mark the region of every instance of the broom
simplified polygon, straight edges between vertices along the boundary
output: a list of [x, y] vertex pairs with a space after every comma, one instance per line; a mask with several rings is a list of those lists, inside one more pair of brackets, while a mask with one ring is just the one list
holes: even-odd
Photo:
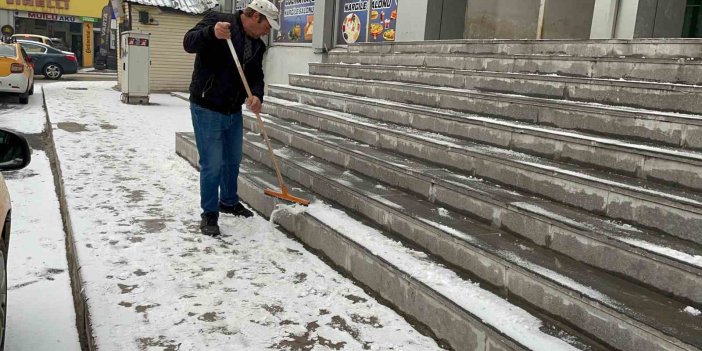
[[[288, 190], [283, 180], [277, 158], [274, 154], [270, 140], [266, 132], [262, 119], [258, 113], [255, 113], [259, 127], [264, 137], [274, 166], [281, 191], [277, 192], [269, 188], [264, 189], [264, 194], [284, 200], [307, 206], [311, 202], [308, 200], [296, 197], [288, 193]], [[239, 60], [233, 45], [231, 39], [227, 39], [228, 46], [235, 61], [236, 65], [249, 99], [253, 96]]]

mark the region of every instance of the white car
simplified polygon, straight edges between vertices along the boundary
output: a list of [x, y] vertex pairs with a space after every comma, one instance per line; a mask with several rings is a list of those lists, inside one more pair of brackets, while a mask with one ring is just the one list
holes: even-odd
[[[4, 349], [6, 329], [7, 301], [7, 263], [9, 246], [11, 234], [11, 220], [12, 214], [10, 196], [3, 176], [0, 173], [0, 224], [2, 225], [0, 233], [0, 351]], [[20, 134], [4, 129], [0, 129], [0, 171], [9, 171], [22, 169], [30, 163], [31, 157], [31, 150], [25, 138]]]

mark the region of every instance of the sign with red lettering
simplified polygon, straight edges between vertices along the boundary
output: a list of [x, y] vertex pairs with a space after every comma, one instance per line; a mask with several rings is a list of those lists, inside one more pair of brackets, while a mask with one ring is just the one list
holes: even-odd
[[81, 18], [76, 16], [65, 15], [45, 13], [33, 12], [25, 12], [21, 11], [16, 13], [17, 17], [54, 21], [69, 22], [80, 23], [84, 21]]
[[44, 7], [50, 9], [57, 9], [68, 10], [70, 7], [70, 0], [5, 0], [6, 4], [9, 5], [32, 6], [35, 7]]
[[149, 39], [142, 38], [128, 37], [128, 45], [137, 46], [141, 46], [148, 47], [149, 45]]

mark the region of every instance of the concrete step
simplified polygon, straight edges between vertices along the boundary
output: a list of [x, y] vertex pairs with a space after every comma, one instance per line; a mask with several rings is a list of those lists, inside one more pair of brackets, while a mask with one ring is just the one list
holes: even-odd
[[[689, 323], [695, 318], [680, 311], [686, 306], [623, 280], [503, 232], [496, 231], [450, 210], [443, 209], [427, 201], [324, 161], [316, 161], [310, 167], [310, 156], [292, 148], [286, 148], [280, 153], [287, 165], [294, 164], [295, 171], [284, 171], [287, 175], [319, 194], [334, 200], [349, 209], [357, 211], [369, 220], [398, 236], [478, 278], [497, 289], [505, 289], [507, 293], [531, 305], [548, 311], [562, 320], [573, 322], [580, 328], [615, 348], [625, 350], [656, 350], [695, 349], [701, 341], [697, 337], [700, 332], [699, 327]], [[248, 134], [245, 139], [258, 151], [246, 150], [247, 155], [258, 161], [267, 159], [265, 145], [258, 136]], [[245, 123], [248, 128], [257, 128], [253, 116], [248, 115]], [[300, 172], [306, 173], [296, 180]]]
[[285, 140], [290, 146], [390, 185], [416, 194], [429, 201], [455, 209], [501, 229], [518, 234], [536, 243], [591, 265], [620, 274], [664, 292], [702, 305], [702, 245], [697, 245], [630, 226], [623, 226], [585, 212], [566, 208], [556, 203], [508, 190], [486, 181], [462, 176], [458, 173], [439, 168], [431, 169], [418, 160], [395, 154], [347, 139], [322, 133], [310, 135], [308, 127], [293, 124], [270, 117], [268, 123], [268, 134], [279, 140]]
[[380, 44], [376, 43], [366, 43], [351, 45], [344, 49], [336, 49], [350, 52], [375, 53], [414, 53], [487, 54], [528, 55], [602, 57], [623, 57], [668, 58], [702, 58], [702, 40], [698, 39], [668, 39], [603, 40], [497, 40], [493, 39], [479, 40], [457, 40], [435, 41], [397, 42]]
[[[357, 115], [381, 122], [391, 123], [509, 149], [555, 160], [572, 162], [625, 175], [698, 190], [702, 188], [702, 153], [623, 141], [595, 136], [549, 127], [536, 126], [523, 123], [476, 116], [447, 110], [429, 109], [419, 106], [300, 87], [272, 85], [269, 89], [269, 95], [305, 104]], [[683, 180], [686, 174], [689, 178]], [[668, 174], [662, 176], [656, 174]]]
[[[275, 217], [275, 223], [296, 237], [317, 253], [321, 253], [331, 263], [380, 297], [393, 308], [431, 331], [434, 337], [456, 350], [604, 350], [550, 322], [511, 303], [497, 295], [437, 264], [424, 253], [404, 246], [395, 240], [389, 240], [387, 231], [355, 216], [333, 202], [320, 197], [311, 186], [305, 187], [287, 179], [288, 184], [296, 195], [313, 201], [305, 211], [289, 211], [275, 207], [282, 204], [273, 198], [264, 195], [261, 189], [268, 187], [278, 189], [275, 175], [270, 168], [261, 139], [248, 134], [245, 146], [247, 153], [267, 163], [258, 163], [245, 156], [242, 162], [238, 185], [239, 194], [244, 201], [266, 217]], [[322, 188], [321, 194], [334, 191], [334, 183], [329, 179], [344, 174], [342, 170], [308, 157], [303, 169], [289, 159], [284, 160], [282, 166], [286, 172], [297, 173], [302, 181], [314, 179], [308, 173], [319, 171], [317, 189]], [[193, 133], [177, 133], [176, 138], [176, 152], [197, 168], [198, 157]], [[362, 201], [357, 192], [342, 186], [337, 193], [349, 193], [348, 201]], [[273, 142], [277, 149], [283, 151], [278, 143]]]
[[478, 114], [573, 130], [578, 130], [596, 134], [649, 142], [658, 142], [683, 148], [702, 149], [702, 118], [698, 115], [676, 114], [650, 110], [608, 106], [599, 104], [521, 96], [510, 94], [479, 92], [472, 90], [436, 87], [417, 84], [391, 82], [375, 80], [365, 80], [325, 76], [290, 74], [290, 85], [390, 101]]
[[548, 98], [579, 101], [683, 113], [696, 114], [702, 113], [702, 102], [699, 98], [702, 94], [702, 87], [667, 83], [635, 82], [618, 80], [537, 75], [533, 74], [511, 73], [402, 66], [309, 63], [310, 74], [370, 80], [379, 80], [421, 84], [433, 86], [446, 87]]
[[350, 52], [333, 50], [327, 56], [325, 62], [367, 65], [384, 65], [403, 66], [498, 72], [569, 76], [590, 78], [621, 79], [637, 81], [649, 81], [698, 85], [702, 84], [702, 60], [637, 58], [556, 56], [528, 55], [474, 54], [410, 53], [397, 53], [391, 54]]
[[365, 121], [355, 116], [302, 105], [297, 103], [277, 104], [268, 99], [266, 111], [274, 109], [276, 116], [291, 119], [375, 146], [428, 161], [436, 165], [453, 168], [474, 176], [486, 179], [572, 206], [633, 224], [656, 229], [668, 234], [702, 244], [702, 195], [683, 192], [674, 188], [654, 185], [643, 181], [586, 169], [569, 164], [556, 162], [512, 151], [394, 125], [381, 126], [374, 122]]

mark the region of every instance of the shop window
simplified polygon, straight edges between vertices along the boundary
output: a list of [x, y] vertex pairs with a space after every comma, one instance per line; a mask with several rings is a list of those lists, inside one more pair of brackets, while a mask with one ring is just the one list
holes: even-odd
[[696, 38], [702, 38], [702, 0], [688, 0], [685, 15], [683, 30], [683, 37]]
[[336, 38], [337, 44], [344, 45], [352, 44], [362, 42], [383, 42], [395, 40], [398, 0], [339, 0], [337, 4]]
[[46, 31], [47, 29], [47, 21], [39, 20], [35, 20], [34, 23], [34, 28], [39, 31]]
[[70, 29], [69, 29], [71, 33], [82, 33], [82, 23], [70, 23]]

